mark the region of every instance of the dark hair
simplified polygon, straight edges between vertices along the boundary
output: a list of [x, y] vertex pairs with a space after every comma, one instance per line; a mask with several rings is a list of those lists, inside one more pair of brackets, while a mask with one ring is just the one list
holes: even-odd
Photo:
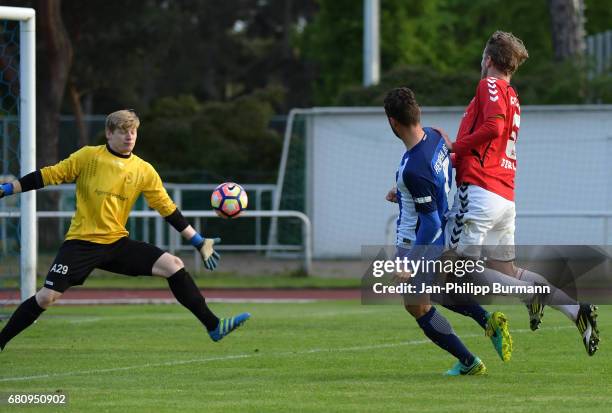
[[389, 91], [384, 101], [384, 106], [387, 116], [395, 119], [402, 124], [406, 126], [410, 126], [418, 124], [420, 121], [420, 110], [413, 91], [406, 87], [400, 87]]
[[485, 55], [490, 56], [495, 67], [509, 75], [512, 75], [525, 60], [529, 57], [528, 52], [521, 39], [517, 38], [511, 33], [501, 31], [497, 31], [488, 39], [485, 49]]

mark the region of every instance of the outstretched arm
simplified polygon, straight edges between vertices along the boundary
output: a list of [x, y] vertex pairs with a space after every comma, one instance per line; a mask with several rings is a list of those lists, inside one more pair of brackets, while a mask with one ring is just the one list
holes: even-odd
[[499, 116], [489, 118], [477, 129], [471, 134], [466, 136], [459, 141], [456, 141], [450, 149], [460, 157], [470, 155], [472, 150], [478, 148], [483, 144], [496, 138], [501, 135], [504, 129], [504, 117]]
[[205, 267], [211, 271], [215, 269], [220, 259], [220, 255], [214, 250], [214, 245], [221, 242], [221, 238], [205, 238], [196, 231], [187, 221], [178, 208], [170, 198], [167, 193], [158, 174], [150, 164], [147, 164], [146, 174], [144, 188], [142, 192], [149, 206], [159, 212], [171, 226], [172, 226], [199, 251], [203, 259]]
[[43, 178], [40, 169], [24, 176], [17, 180], [7, 183], [0, 184], [0, 198], [6, 196], [38, 189], [44, 187]]
[[68, 182], [74, 182], [79, 175], [82, 167], [91, 154], [91, 147], [84, 147], [73, 153], [67, 158], [54, 165], [41, 168], [26, 175], [13, 182], [0, 184], [0, 198], [8, 195], [40, 189], [48, 185], [56, 185]]
[[499, 114], [488, 118], [482, 125], [471, 134], [464, 137], [459, 141], [452, 142], [445, 131], [442, 128], [434, 127], [435, 130], [441, 134], [449, 151], [454, 153], [459, 157], [463, 157], [471, 154], [472, 149], [476, 149], [482, 144], [494, 139], [503, 133], [505, 118]]

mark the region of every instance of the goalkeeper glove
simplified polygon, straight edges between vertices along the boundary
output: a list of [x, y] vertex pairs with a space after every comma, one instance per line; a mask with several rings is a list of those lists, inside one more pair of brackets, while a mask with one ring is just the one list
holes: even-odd
[[0, 198], [2, 198], [5, 196], [12, 195], [14, 191], [14, 188], [12, 183], [5, 183], [0, 185]]
[[200, 253], [204, 262], [205, 268], [212, 271], [216, 268], [220, 259], [220, 255], [213, 249], [214, 244], [218, 244], [221, 242], [221, 238], [203, 238], [200, 234], [197, 233], [191, 238], [190, 242]]

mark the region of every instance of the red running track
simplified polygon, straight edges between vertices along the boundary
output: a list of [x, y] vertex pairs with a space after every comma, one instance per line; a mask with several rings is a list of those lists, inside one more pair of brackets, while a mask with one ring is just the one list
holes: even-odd
[[[302, 302], [322, 300], [359, 300], [361, 297], [359, 289], [247, 289], [218, 289], [213, 288], [201, 290], [203, 295], [210, 301], [250, 301], [273, 302]], [[112, 304], [171, 303], [175, 301], [170, 289], [86, 289], [74, 288], [67, 291], [61, 298], [58, 304]], [[8, 305], [20, 303], [19, 290], [1, 290], [0, 295], [0, 304]]]

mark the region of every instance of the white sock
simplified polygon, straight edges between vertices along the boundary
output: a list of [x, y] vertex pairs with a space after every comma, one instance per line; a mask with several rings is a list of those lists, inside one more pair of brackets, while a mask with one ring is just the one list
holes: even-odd
[[520, 280], [529, 281], [535, 283], [547, 285], [551, 287], [550, 300], [554, 303], [566, 303], [564, 304], [548, 304], [553, 308], [563, 313], [572, 321], [576, 321], [580, 307], [578, 303], [566, 294], [564, 291], [553, 286], [541, 275], [521, 268], [517, 268], [517, 276]]

